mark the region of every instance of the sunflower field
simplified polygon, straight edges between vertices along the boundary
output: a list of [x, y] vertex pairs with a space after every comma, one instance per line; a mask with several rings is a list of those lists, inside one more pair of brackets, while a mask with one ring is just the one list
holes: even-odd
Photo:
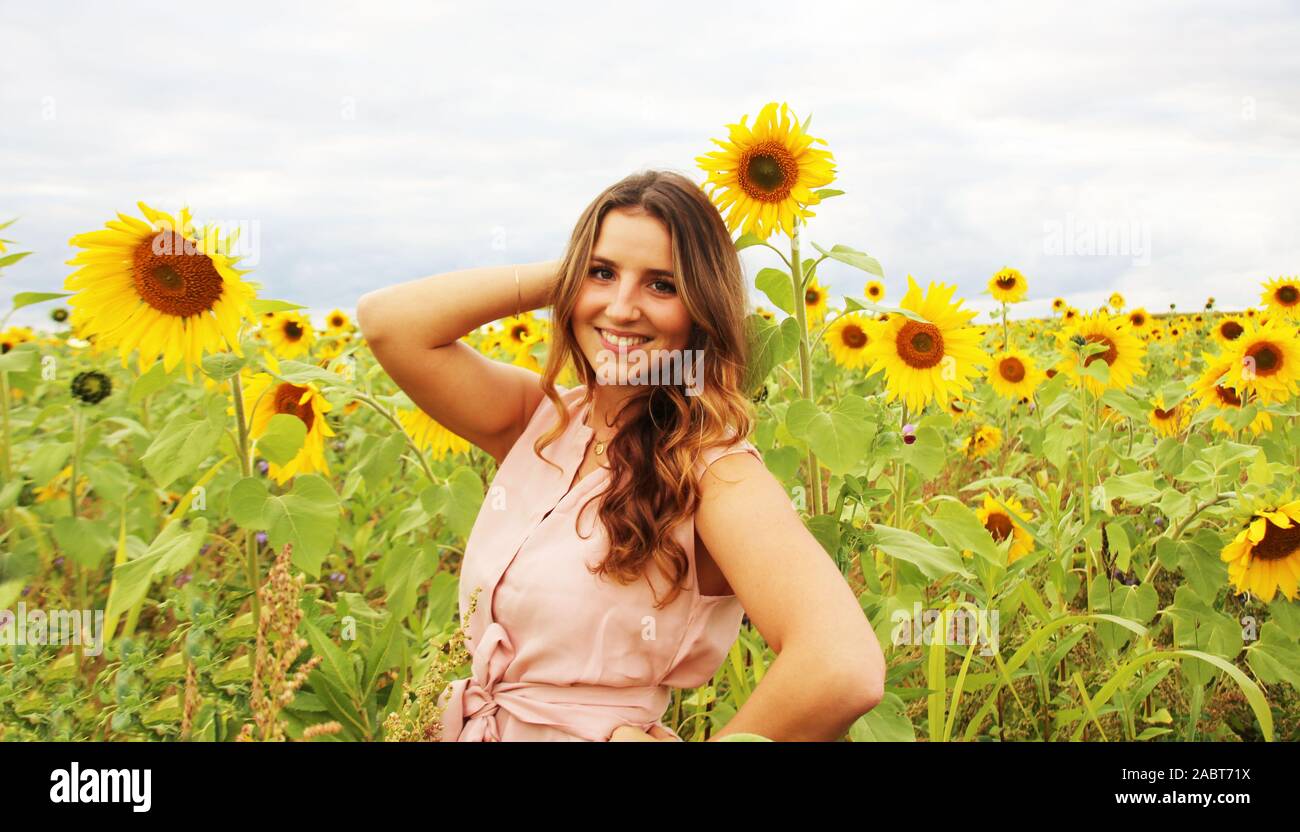
[[[860, 247], [812, 242], [813, 208], [839, 197], [831, 151], [782, 104], [734, 124], [699, 161], [708, 191], [755, 271], [749, 388], [759, 420], [752, 440], [856, 595], [885, 649], [889, 670], [884, 701], [850, 728], [847, 741], [1300, 740], [1300, 401], [1300, 279], [1262, 279], [1258, 306], [1222, 311], [1213, 299], [1171, 298], [1168, 312], [1129, 307], [1119, 292], [1097, 309], [1056, 298], [1049, 318], [1017, 316], [1036, 279], [1011, 267], [991, 268], [975, 288], [996, 305], [983, 322], [949, 282], [894, 277]], [[423, 740], [437, 735], [439, 692], [470, 670], [456, 607], [459, 559], [495, 468], [492, 459], [418, 410], [377, 365], [345, 309], [314, 320], [303, 304], [263, 297], [223, 231], [142, 204], [74, 237], [63, 292], [18, 293], [0, 326], [0, 733], [6, 740]], [[674, 693], [665, 721], [686, 739], [703, 740], [726, 724], [760, 683], [776, 655], [748, 620], [710, 684]], [[547, 317], [529, 312], [482, 327], [462, 340], [488, 356], [540, 371], [551, 336]], [[55, 304], [43, 330], [8, 325], [14, 310]], [[833, 293], [817, 271], [828, 260], [855, 279], [852, 293]], [[24, 254], [0, 239], [0, 270], [20, 269]]]

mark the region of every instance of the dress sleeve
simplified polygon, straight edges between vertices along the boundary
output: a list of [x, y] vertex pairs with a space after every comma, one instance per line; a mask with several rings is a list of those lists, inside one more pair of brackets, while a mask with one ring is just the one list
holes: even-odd
[[750, 453], [761, 463], [763, 458], [757, 447], [747, 440], [736, 440], [730, 445], [723, 445], [710, 447], [702, 452], [700, 462], [698, 467], [700, 475], [719, 458], [738, 453]]

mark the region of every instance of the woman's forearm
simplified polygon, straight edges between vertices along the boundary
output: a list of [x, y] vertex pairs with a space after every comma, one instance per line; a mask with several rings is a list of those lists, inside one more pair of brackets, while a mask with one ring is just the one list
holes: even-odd
[[[373, 290], [357, 301], [358, 324], [366, 338], [372, 342], [396, 335], [409, 339], [418, 339], [417, 347], [434, 348], [449, 344], [487, 323], [515, 314], [520, 305], [525, 312], [547, 304], [561, 261], [546, 261], [526, 264], [480, 267], [438, 274]], [[518, 290], [514, 279], [517, 267], [519, 280]]]
[[712, 736], [711, 741], [736, 733], [754, 733], [776, 741], [835, 741], [841, 738], [855, 721], [875, 704], [867, 686], [857, 686], [842, 679], [830, 668], [826, 657], [788, 644], [772, 664], [748, 699], [723, 729]]

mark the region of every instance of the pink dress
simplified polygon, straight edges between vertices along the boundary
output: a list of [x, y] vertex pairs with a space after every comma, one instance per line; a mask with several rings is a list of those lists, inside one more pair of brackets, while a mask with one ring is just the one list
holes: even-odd
[[[451, 683], [438, 702], [444, 706], [442, 741], [605, 741], [622, 724], [647, 730], [654, 724], [675, 735], [661, 720], [674, 688], [693, 688], [705, 684], [717, 671], [738, 634], [744, 611], [736, 595], [701, 596], [696, 579], [693, 517], [677, 526], [673, 534], [690, 558], [689, 586], [671, 603], [659, 610], [645, 579], [626, 585], [587, 570], [608, 556], [608, 535], [597, 515], [599, 497], [582, 514], [579, 538], [574, 525], [584, 501], [608, 484], [609, 471], [600, 467], [574, 483], [593, 432], [584, 422], [592, 404], [582, 402], [587, 388], [558, 389], [572, 417], [567, 430], [542, 451], [562, 472], [538, 458], [532, 445], [558, 422], [554, 406], [544, 396], [523, 433], [501, 463], [467, 542], [459, 582], [460, 621], [465, 622], [473, 589], [481, 587], [474, 615], [467, 620], [467, 647], [473, 658], [471, 676]], [[748, 452], [761, 459], [754, 445], [742, 439], [729, 446], [707, 449], [695, 475], [724, 454]], [[670, 583], [656, 566], [647, 569], [660, 600], [665, 597]]]

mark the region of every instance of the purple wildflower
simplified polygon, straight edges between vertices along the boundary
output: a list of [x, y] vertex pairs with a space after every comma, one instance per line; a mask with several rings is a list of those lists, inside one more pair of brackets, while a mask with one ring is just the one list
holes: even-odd
[[256, 465], [258, 471], [263, 474], [267, 473], [269, 469], [269, 461], [262, 459], [258, 459]]
[[260, 545], [266, 545], [268, 537], [266, 533], [262, 531], [258, 531], [255, 535], [256, 542]]
[[913, 423], [909, 423], [904, 425], [902, 429], [903, 441], [907, 444], [913, 444], [916, 440], [915, 431], [917, 426]]
[[183, 572], [176, 577], [173, 583], [176, 588], [180, 588], [184, 586], [192, 580], [192, 575], [187, 572]]
[[337, 583], [342, 583], [345, 581], [346, 577], [344, 573], [340, 571], [335, 571], [330, 574], [329, 579]]

